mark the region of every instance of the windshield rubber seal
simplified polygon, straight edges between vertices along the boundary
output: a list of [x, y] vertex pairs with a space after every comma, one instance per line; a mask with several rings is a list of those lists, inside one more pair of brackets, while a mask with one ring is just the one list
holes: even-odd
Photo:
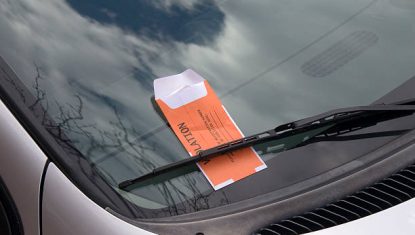
[[[253, 198], [216, 208], [205, 211], [158, 219], [133, 219], [125, 217], [107, 208], [109, 212], [131, 224], [156, 233], [182, 234], [191, 231], [207, 234], [215, 234], [220, 231], [233, 231], [240, 229], [241, 234], [250, 234], [245, 231], [254, 231], [273, 222], [292, 217], [333, 202], [375, 183], [415, 162], [415, 129], [383, 146], [349, 163], [297, 184]], [[251, 223], [245, 223], [248, 219]]]
[[[151, 231], [163, 231], [167, 228], [185, 229], [189, 226], [198, 228], [205, 224], [211, 224], [219, 219], [223, 219], [232, 224], [235, 218], [237, 223], [241, 223], [240, 217], [247, 214], [263, 212], [269, 214], [261, 216], [262, 220], [255, 223], [259, 227], [274, 221], [277, 217], [274, 210], [271, 215], [267, 210], [272, 207], [283, 202], [290, 201], [318, 190], [328, 187], [329, 182], [325, 181], [314, 189], [308, 188], [302, 191], [296, 196], [292, 194], [282, 197], [281, 191], [275, 191], [260, 196], [217, 208], [176, 216], [162, 218], [146, 219], [134, 219], [137, 217], [129, 207], [135, 206], [124, 199], [107, 184], [99, 175], [94, 177], [94, 181], [92, 181], [90, 176], [81, 174], [74, 169], [70, 162], [62, 160], [67, 157], [67, 155], [40, 123], [36, 121], [36, 117], [31, 113], [26, 104], [19, 99], [11, 98], [23, 95], [16, 93], [16, 89], [7, 84], [4, 78], [6, 76], [11, 77], [15, 85], [24, 88], [14, 71], [8, 65], [0, 56], [0, 98], [12, 112], [23, 126], [28, 132], [49, 158], [69, 179], [76, 186], [92, 200], [100, 206], [120, 218], [132, 224]], [[378, 160], [382, 155], [386, 158], [390, 155], [392, 150], [387, 151], [382, 148], [381, 153], [372, 154]], [[291, 210], [282, 210], [277, 216], [300, 213], [302, 211], [293, 209]], [[404, 146], [404, 135], [397, 140], [398, 146]], [[77, 159], [71, 159], [79, 165], [78, 161], [83, 161], [82, 157], [78, 155]], [[314, 202], [309, 205], [300, 204], [305, 207], [315, 207], [317, 202]], [[90, 167], [85, 160], [81, 167]], [[393, 145], [396, 141], [391, 141], [394, 142], [384, 146], [384, 147]], [[26, 99], [32, 95], [27, 92]], [[409, 157], [405, 160], [413, 160], [413, 157]], [[335, 196], [329, 196], [326, 198], [335, 198]], [[394, 149], [399, 148], [394, 145]], [[91, 168], [87, 170], [95, 171]], [[109, 193], [108, 195], [101, 192]]]
[[[104, 181], [86, 161], [81, 155], [74, 154], [68, 155], [45, 128], [30, 109], [28, 104], [31, 104], [35, 102], [34, 96], [30, 93], [7, 62], [0, 56], [0, 99], [12, 113], [22, 126], [28, 133], [34, 141], [42, 150], [51, 162], [57, 166], [69, 180], [93, 201], [103, 208], [110, 208], [128, 217], [134, 218], [137, 216], [131, 208], [136, 206], [123, 199], [108, 183]], [[78, 165], [78, 169], [73, 167]]]

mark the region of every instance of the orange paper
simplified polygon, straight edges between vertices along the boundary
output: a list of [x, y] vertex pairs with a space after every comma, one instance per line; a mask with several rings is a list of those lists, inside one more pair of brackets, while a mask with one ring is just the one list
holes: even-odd
[[[158, 79], [155, 82], [156, 101], [170, 124], [172, 129], [191, 156], [197, 155], [200, 151], [211, 148], [224, 143], [244, 137], [243, 135], [227, 112], [219, 99], [207, 81], [199, 75], [191, 70], [187, 70], [181, 74]], [[215, 190], [219, 189], [232, 183], [266, 168], [265, 164], [262, 160], [252, 148], [242, 148], [214, 158], [199, 162], [198, 166], [207, 178]]]

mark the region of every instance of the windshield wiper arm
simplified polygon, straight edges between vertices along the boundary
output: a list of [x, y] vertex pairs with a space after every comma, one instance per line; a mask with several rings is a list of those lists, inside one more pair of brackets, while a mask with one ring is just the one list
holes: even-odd
[[296, 121], [281, 125], [267, 131], [232, 141], [200, 152], [196, 155], [167, 165], [155, 168], [150, 172], [134, 179], [124, 181], [119, 184], [119, 188], [123, 189], [134, 184], [150, 178], [184, 166], [215, 157], [225, 153], [243, 148], [284, 138], [296, 134], [298, 134], [313, 130], [329, 125], [334, 125], [363, 119], [375, 114], [386, 113], [395, 113], [408, 112], [407, 116], [415, 112], [415, 99], [410, 99], [388, 105], [382, 104], [378, 104], [366, 106], [359, 106], [332, 110], [321, 114]]

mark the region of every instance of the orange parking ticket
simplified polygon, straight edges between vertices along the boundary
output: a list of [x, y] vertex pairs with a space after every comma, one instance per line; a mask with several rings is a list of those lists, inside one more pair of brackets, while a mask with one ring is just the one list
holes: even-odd
[[[232, 119], [207, 81], [195, 72], [191, 70], [187, 70], [180, 74], [161, 78], [154, 80], [155, 98], [157, 103], [170, 124], [174, 132], [185, 148], [191, 156], [197, 155], [200, 151], [205, 150], [230, 141], [242, 138], [243, 135]], [[198, 162], [198, 166], [216, 191], [219, 189], [266, 168], [265, 164], [251, 146], [243, 149], [233, 151], [214, 158]]]

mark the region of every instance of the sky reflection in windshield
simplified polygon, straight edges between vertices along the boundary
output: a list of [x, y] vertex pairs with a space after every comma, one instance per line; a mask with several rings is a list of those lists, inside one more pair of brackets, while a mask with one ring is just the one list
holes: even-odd
[[[68, 137], [73, 139], [76, 146], [114, 184], [141, 174], [158, 165], [162, 165], [187, 156], [181, 145], [154, 109], [152, 82], [155, 78], [179, 73], [190, 67], [205, 77], [220, 96], [224, 104], [243, 132], [247, 135], [287, 122], [334, 108], [371, 103], [415, 74], [414, 65], [409, 61], [415, 61], [415, 52], [412, 48], [415, 36], [413, 21], [414, 8], [409, 0], [377, 0], [338, 1], [328, 0], [298, 1], [219, 1], [171, 0], [145, 1], [111, 1], [49, 0], [40, 2], [32, 0], [0, 2], [0, 41], [4, 46], [0, 48], [0, 53], [12, 65], [27, 87], [40, 96], [42, 105], [47, 107], [49, 115], [59, 122], [66, 118], [75, 119], [75, 122], [64, 123]], [[187, 196], [193, 195], [196, 188], [199, 194], [212, 191], [206, 181], [196, 173], [185, 182], [182, 178], [165, 187], [175, 188]], [[325, 77], [313, 77], [302, 70], [303, 65], [310, 62], [330, 71]], [[153, 193], [160, 190], [157, 186], [148, 192], [161, 196], [156, 201], [162, 204], [172, 204], [184, 200], [179, 196], [172, 196], [166, 202], [164, 194]], [[327, 60], [340, 61], [335, 69], [326, 67], [333, 64], [313, 61], [319, 55], [327, 55]], [[344, 54], [339, 58], [331, 56], [330, 51], [345, 51], [350, 48], [360, 51], [354, 55]], [[370, 45], [365, 39], [352, 37], [356, 35], [371, 35]], [[316, 165], [332, 167], [334, 163], [315, 161]], [[190, 186], [182, 187], [190, 181], [194, 183]], [[146, 192], [136, 192], [145, 197]], [[78, 112], [82, 106], [82, 115]]]

